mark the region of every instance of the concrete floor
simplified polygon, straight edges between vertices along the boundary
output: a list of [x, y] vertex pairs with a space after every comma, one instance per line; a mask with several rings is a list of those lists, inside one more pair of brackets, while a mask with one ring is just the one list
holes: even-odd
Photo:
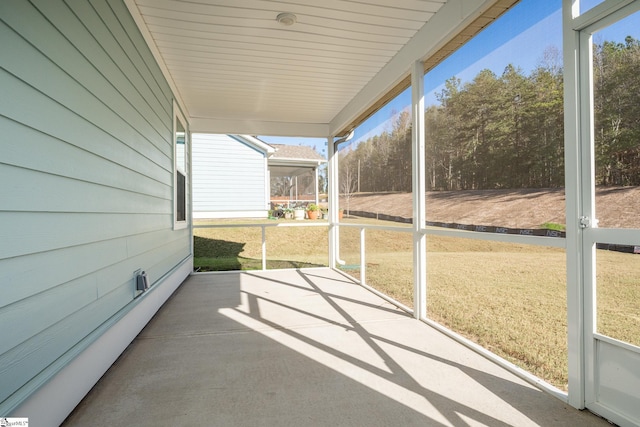
[[408, 315], [334, 271], [327, 269], [205, 274], [189, 277], [63, 424], [67, 427], [84, 426], [328, 426], [607, 426], [607, 422], [587, 412], [580, 412], [528, 384], [491, 362]]

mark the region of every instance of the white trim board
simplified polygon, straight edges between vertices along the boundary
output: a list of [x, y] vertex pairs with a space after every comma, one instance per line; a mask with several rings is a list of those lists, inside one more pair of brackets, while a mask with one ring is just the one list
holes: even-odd
[[260, 211], [203, 211], [193, 212], [193, 219], [211, 219], [234, 218], [268, 218], [268, 210], [262, 210]]
[[145, 294], [133, 302], [137, 304], [101, 334], [98, 338], [47, 382], [31, 395], [14, 410], [10, 416], [28, 417], [33, 426], [59, 426], [124, 351], [172, 294], [193, 270], [193, 260], [191, 255], [179, 265], [163, 279], [157, 283]]

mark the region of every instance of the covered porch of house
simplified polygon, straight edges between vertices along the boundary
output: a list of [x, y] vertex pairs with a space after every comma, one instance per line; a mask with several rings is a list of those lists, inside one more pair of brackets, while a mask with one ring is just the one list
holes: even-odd
[[[640, 0], [561, 0], [551, 9], [562, 50], [559, 60], [563, 111], [554, 126], [563, 163], [565, 237], [506, 233], [431, 226], [424, 197], [427, 191], [427, 75], [523, 0], [341, 0], [313, 6], [307, 2], [100, 0], [90, 1], [18, 0], [0, 3], [0, 27], [3, 35], [0, 118], [7, 141], [16, 141], [1, 162], [5, 188], [1, 281], [0, 416], [27, 418], [39, 425], [97, 425], [175, 425], [608, 425], [583, 407], [624, 426], [639, 424], [640, 348], [637, 341], [600, 330], [596, 286], [597, 244], [638, 245], [640, 227], [597, 226], [594, 123], [593, 41], [605, 28], [640, 15]], [[333, 268], [266, 271], [267, 224], [240, 224], [262, 230], [252, 242], [262, 256], [262, 272], [194, 273], [193, 135], [199, 133], [325, 138], [328, 221], [288, 227], [326, 227], [327, 266], [359, 265], [361, 280], [357, 283]], [[478, 345], [464, 345], [429, 318], [427, 296], [427, 237], [560, 249], [558, 268], [566, 318], [567, 367], [569, 394], [508, 365]], [[340, 219], [340, 196], [353, 193], [354, 175], [340, 176], [340, 146], [346, 152], [356, 129], [403, 93], [408, 95], [405, 157], [398, 157], [411, 193], [412, 225], [397, 227], [352, 223]], [[409, 244], [406, 259], [413, 307], [408, 309], [367, 289], [368, 231], [393, 233]], [[504, 104], [513, 111], [514, 142], [519, 142], [521, 92], [514, 92]], [[466, 258], [444, 255], [446, 270], [464, 264]], [[478, 104], [478, 121], [483, 127], [485, 107]], [[353, 231], [351, 248], [340, 232]], [[242, 161], [230, 161], [224, 167], [237, 170]], [[488, 166], [506, 164], [496, 156]], [[631, 285], [639, 283], [637, 267]], [[634, 316], [637, 305], [623, 313]]]
[[282, 270], [192, 274], [165, 304], [128, 348], [66, 420], [64, 426], [154, 425], [159, 422], [174, 425], [283, 425], [355, 425], [378, 426], [398, 425], [583, 426], [606, 426], [607, 422], [586, 411], [579, 411], [528, 383], [384, 300], [336, 270], [319, 268], [300, 270]]

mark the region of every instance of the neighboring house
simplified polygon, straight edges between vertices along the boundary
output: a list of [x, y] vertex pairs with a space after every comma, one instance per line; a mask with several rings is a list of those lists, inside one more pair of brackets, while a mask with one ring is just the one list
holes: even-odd
[[295, 203], [312, 201], [317, 204], [319, 200], [319, 168], [327, 161], [311, 147], [300, 145], [271, 144], [276, 150], [268, 162], [270, 175], [271, 201], [272, 205], [278, 204], [289, 205]]
[[246, 135], [202, 134], [193, 134], [192, 139], [193, 167], [193, 217], [198, 219], [213, 218], [254, 218], [267, 217], [269, 209], [278, 204], [289, 205], [302, 202], [318, 202], [318, 168], [327, 161], [310, 147], [275, 144], [270, 145], [254, 137]]
[[193, 154], [193, 218], [248, 218], [267, 217], [269, 208], [269, 183], [267, 160], [269, 155], [275, 152], [274, 148], [254, 137], [245, 135], [203, 134], [194, 134], [192, 138]]

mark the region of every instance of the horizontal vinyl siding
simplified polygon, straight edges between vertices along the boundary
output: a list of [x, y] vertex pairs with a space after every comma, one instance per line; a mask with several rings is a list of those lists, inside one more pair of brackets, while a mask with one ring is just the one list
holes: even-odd
[[193, 139], [193, 176], [194, 212], [259, 211], [266, 211], [266, 154], [228, 135], [194, 134]]
[[190, 229], [173, 230], [173, 200], [172, 93], [124, 4], [119, 0], [9, 0], [0, 2], [0, 126], [2, 145], [0, 168], [0, 354], [0, 415], [5, 415], [19, 403], [16, 396], [28, 396], [30, 386], [55, 373], [48, 370], [93, 331], [135, 300], [134, 271], [144, 268], [153, 284], [191, 254]]

